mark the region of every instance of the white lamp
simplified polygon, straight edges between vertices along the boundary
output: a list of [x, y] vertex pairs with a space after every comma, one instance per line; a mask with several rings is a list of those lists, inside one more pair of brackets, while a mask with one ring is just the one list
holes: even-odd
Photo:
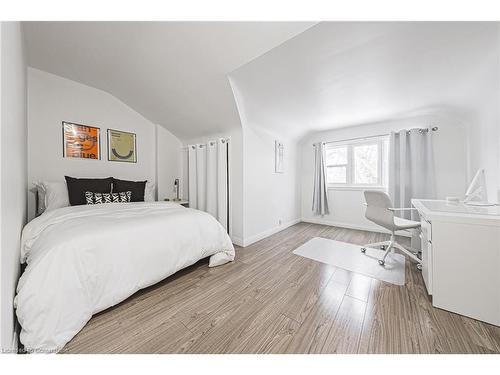
[[179, 198], [179, 193], [180, 185], [179, 180], [177, 177], [174, 181], [174, 191], [176, 195], [176, 198], [172, 199], [175, 201], [181, 201], [180, 196]]
[[465, 197], [464, 203], [469, 205], [480, 206], [489, 206], [494, 204], [488, 203], [486, 183], [485, 174], [484, 169], [479, 169], [472, 180], [466, 192]]

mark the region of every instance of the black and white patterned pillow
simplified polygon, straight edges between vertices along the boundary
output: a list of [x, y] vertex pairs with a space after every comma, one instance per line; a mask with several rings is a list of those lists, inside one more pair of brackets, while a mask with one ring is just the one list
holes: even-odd
[[124, 191], [126, 192], [112, 193], [115, 194], [119, 194], [119, 201], [122, 202], [130, 202], [131, 200], [132, 192], [130, 191]]
[[103, 198], [103, 193], [94, 193], [94, 204], [100, 204], [104, 203]]
[[85, 197], [86, 203], [87, 205], [94, 204], [94, 193], [88, 191], [86, 192], [85, 193]]
[[86, 192], [85, 194], [86, 204], [90, 205], [93, 204], [117, 203], [126, 203], [130, 202], [132, 194], [130, 190], [125, 192], [115, 193], [100, 193]]
[[112, 194], [110, 193], [104, 193], [103, 196], [104, 202], [102, 203], [112, 203]]

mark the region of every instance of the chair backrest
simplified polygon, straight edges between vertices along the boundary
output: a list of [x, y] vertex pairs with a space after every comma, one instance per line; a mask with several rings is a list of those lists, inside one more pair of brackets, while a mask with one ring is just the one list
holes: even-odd
[[394, 216], [394, 212], [388, 209], [393, 207], [392, 202], [390, 198], [386, 193], [382, 191], [372, 190], [365, 190], [364, 194], [367, 205], [365, 216], [367, 219], [391, 231], [395, 230]]

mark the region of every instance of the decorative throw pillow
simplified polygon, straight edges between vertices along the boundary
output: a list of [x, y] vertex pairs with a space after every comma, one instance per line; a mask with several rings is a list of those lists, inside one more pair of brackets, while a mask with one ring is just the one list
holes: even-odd
[[132, 195], [131, 198], [131, 202], [143, 202], [145, 195], [145, 190], [147, 181], [134, 181], [122, 180], [113, 178], [113, 193], [117, 193], [131, 191]]
[[85, 192], [89, 191], [99, 193], [111, 193], [112, 189], [112, 185], [113, 179], [112, 177], [100, 179], [86, 178], [76, 178], [65, 176], [68, 193], [69, 197], [69, 201], [72, 206], [77, 205], [82, 205], [86, 204], [86, 197]]
[[102, 203], [110, 203], [114, 202], [112, 200], [112, 194], [110, 193], [104, 193], [103, 196], [104, 202]]
[[91, 205], [95, 204], [114, 203], [127, 203], [131, 201], [131, 197], [132, 193], [130, 191], [118, 193], [96, 193], [87, 191], [85, 194], [86, 204]]
[[[122, 192], [118, 193], [119, 194], [119, 201], [122, 202], [131, 202], [132, 192], [130, 191], [125, 191], [127, 192]], [[112, 194], [118, 194], [116, 193], [114, 193]]]
[[94, 204], [100, 204], [104, 203], [103, 198], [103, 193], [94, 193]]

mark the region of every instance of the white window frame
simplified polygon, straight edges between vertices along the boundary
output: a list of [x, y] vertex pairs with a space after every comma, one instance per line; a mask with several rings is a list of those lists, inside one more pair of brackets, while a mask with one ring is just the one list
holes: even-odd
[[[346, 167], [346, 183], [328, 183], [328, 189], [364, 190], [365, 188], [387, 190], [388, 161], [384, 160], [385, 147], [388, 147], [388, 136], [377, 136], [374, 137], [325, 143], [325, 168], [337, 166], [339, 167], [344, 166]], [[354, 182], [355, 177], [354, 154], [354, 147], [362, 145], [373, 145], [378, 144], [378, 178], [376, 183], [372, 184], [358, 184]], [[347, 147], [347, 164], [328, 164], [328, 160], [326, 158], [326, 151], [330, 148], [339, 148], [342, 147]]]

